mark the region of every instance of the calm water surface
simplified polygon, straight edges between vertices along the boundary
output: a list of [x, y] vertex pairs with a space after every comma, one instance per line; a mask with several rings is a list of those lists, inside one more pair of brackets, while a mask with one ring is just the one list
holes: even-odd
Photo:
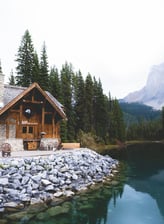
[[164, 224], [164, 146], [157, 144], [153, 145], [147, 144], [149, 145], [134, 146], [127, 149], [125, 151], [119, 159], [121, 160], [121, 172], [116, 181], [114, 181], [112, 187], [108, 183], [96, 190], [96, 189], [91, 192], [76, 197], [71, 201], [67, 201], [63, 206], [63, 208], [67, 208], [63, 214], [55, 217], [46, 212], [38, 214], [36, 218], [29, 221], [23, 220], [16, 223], [45, 224]]

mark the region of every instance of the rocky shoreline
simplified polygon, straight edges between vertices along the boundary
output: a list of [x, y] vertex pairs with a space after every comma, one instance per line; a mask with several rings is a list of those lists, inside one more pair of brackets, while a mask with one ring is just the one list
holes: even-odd
[[72, 196], [78, 191], [85, 190], [96, 183], [101, 182], [106, 178], [113, 176], [113, 170], [116, 170], [119, 162], [108, 156], [103, 156], [89, 149], [78, 149], [80, 150], [64, 151], [60, 153], [53, 153], [52, 155], [45, 157], [36, 157], [14, 158], [0, 158], [0, 213], [19, 211], [25, 209], [27, 206], [39, 203], [45, 203], [48, 201], [54, 200], [54, 198], [59, 198], [63, 196], [68, 197]]

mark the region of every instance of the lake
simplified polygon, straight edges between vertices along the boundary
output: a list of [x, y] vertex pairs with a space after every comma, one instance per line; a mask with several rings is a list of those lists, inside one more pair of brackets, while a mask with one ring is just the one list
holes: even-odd
[[19, 222], [15, 223], [46, 224], [157, 224], [164, 224], [164, 144], [143, 144], [141, 145], [136, 145], [130, 146], [120, 153], [112, 152], [112, 157], [119, 159], [121, 163], [121, 171], [117, 176], [116, 180], [112, 182], [112, 185], [108, 182], [99, 186], [97, 189], [93, 189], [89, 192], [75, 196], [73, 199], [66, 202], [62, 205], [63, 214], [55, 217], [51, 213], [44, 212], [37, 214], [36, 218], [29, 221], [25, 218]]

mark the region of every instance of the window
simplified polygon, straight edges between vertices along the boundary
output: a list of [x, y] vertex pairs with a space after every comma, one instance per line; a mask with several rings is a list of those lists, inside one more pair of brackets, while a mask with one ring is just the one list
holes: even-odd
[[23, 134], [27, 133], [32, 134], [33, 132], [33, 127], [31, 126], [27, 127], [23, 126], [22, 129], [22, 133], [25, 133]]
[[22, 129], [22, 133], [27, 133], [27, 127], [23, 127]]
[[32, 134], [33, 132], [33, 127], [29, 127], [29, 131], [28, 132]]

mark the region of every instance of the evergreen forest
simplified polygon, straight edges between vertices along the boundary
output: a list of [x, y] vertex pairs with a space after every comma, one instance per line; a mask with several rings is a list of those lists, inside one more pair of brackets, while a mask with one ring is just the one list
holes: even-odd
[[[96, 78], [89, 73], [85, 77], [80, 70], [74, 71], [73, 64], [66, 62], [62, 65], [60, 71], [54, 64], [51, 68], [49, 65], [45, 41], [43, 44], [40, 55], [39, 57], [34, 47], [31, 35], [27, 29], [22, 37], [21, 42], [16, 55], [16, 60], [17, 65], [16, 70], [16, 74], [11, 73], [9, 79], [9, 84], [14, 85], [27, 87], [36, 81], [41, 87], [43, 89], [50, 92], [53, 96], [63, 104], [68, 119], [61, 122], [61, 138], [62, 142], [73, 142], [80, 141], [83, 146], [87, 146], [87, 141], [93, 141], [97, 144], [111, 144], [121, 142], [128, 140], [159, 139], [163, 137], [163, 126], [164, 122], [161, 113], [157, 113], [150, 108], [144, 107], [140, 105], [132, 104], [121, 104], [118, 100], [111, 97], [110, 92], [108, 96], [104, 94], [101, 80], [96, 80]], [[137, 110], [138, 115], [134, 114]], [[140, 116], [141, 111], [144, 113]]]
[[61, 122], [61, 136], [62, 142], [68, 142], [83, 141], [83, 145], [85, 145], [86, 138], [90, 139], [98, 144], [99, 143], [108, 144], [112, 142], [125, 140], [125, 129], [122, 112], [117, 99], [112, 99], [110, 95], [106, 96], [103, 92], [102, 84], [100, 79], [97, 81], [95, 77], [88, 73], [85, 78], [80, 70], [75, 72], [71, 63], [65, 62], [62, 66], [60, 70], [55, 66], [49, 67], [49, 65], [45, 41], [43, 44], [40, 57], [38, 55], [34, 47], [31, 35], [27, 29], [22, 37], [22, 39], [16, 57], [17, 68], [15, 76], [12, 72], [9, 78], [9, 84], [12, 85], [27, 87], [36, 81], [44, 90], [48, 91], [63, 104], [68, 119]]

